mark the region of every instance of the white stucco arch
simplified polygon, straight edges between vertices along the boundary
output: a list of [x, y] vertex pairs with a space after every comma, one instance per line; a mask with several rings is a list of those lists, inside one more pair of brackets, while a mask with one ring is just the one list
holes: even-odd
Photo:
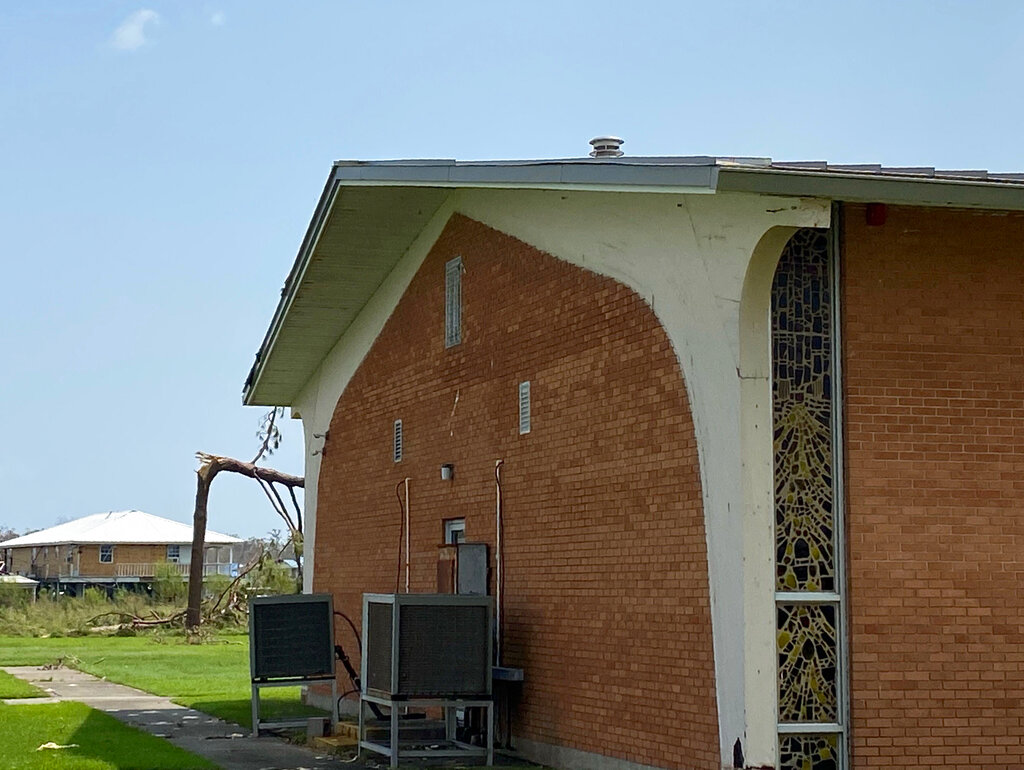
[[474, 189], [453, 191], [308, 382], [292, 408], [303, 419], [306, 436], [307, 513], [307, 592], [315, 566], [316, 498], [322, 441], [340, 396], [453, 212], [461, 213], [568, 262], [615, 279], [633, 289], [652, 306], [672, 343], [685, 378], [698, 446], [707, 544], [722, 766], [731, 766], [735, 740], [740, 739], [749, 765], [775, 763], [775, 713], [771, 399], [769, 341], [770, 288], [775, 265], [789, 237], [799, 227], [827, 227], [831, 213], [828, 201], [735, 193], [691, 194]]
[[753, 250], [744, 280], [739, 311], [741, 450], [742, 454], [745, 651], [745, 760], [752, 766], [777, 766], [776, 710], [777, 706], [775, 587], [774, 487], [771, 338], [771, 290], [778, 260], [797, 227], [775, 226], [765, 232]]

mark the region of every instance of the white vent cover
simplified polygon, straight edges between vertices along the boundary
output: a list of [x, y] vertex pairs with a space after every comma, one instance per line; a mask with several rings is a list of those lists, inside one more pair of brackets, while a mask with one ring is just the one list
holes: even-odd
[[531, 408], [530, 385], [529, 380], [519, 383], [519, 434], [526, 434], [530, 432], [531, 428]]
[[597, 158], [613, 158], [622, 157], [624, 154], [620, 146], [624, 144], [624, 140], [618, 137], [612, 136], [600, 136], [592, 139], [589, 143], [593, 148], [590, 153], [590, 157]]
[[394, 421], [393, 436], [393, 458], [395, 463], [401, 462], [403, 457], [403, 429], [402, 422], [400, 419]]

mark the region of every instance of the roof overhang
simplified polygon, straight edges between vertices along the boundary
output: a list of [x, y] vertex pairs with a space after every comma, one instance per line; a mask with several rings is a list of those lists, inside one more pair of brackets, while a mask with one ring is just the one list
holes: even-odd
[[730, 191], [796, 197], [824, 198], [847, 202], [874, 202], [921, 206], [975, 208], [1001, 210], [1024, 210], [1024, 183], [1009, 180], [926, 176], [913, 173], [839, 171], [791, 170], [774, 167], [761, 169], [724, 167], [719, 170], [717, 191], [724, 192]]
[[243, 390], [244, 404], [273, 406], [292, 405], [310, 377], [454, 189], [513, 189], [692, 194], [736, 192], [835, 200], [1024, 211], [1024, 178], [1019, 175], [989, 175], [985, 172], [938, 172], [933, 169], [886, 169], [879, 166], [839, 166], [774, 163], [768, 158], [722, 158], [702, 156], [599, 159], [458, 162], [453, 160], [339, 161], [333, 166], [285, 285], [280, 300]]

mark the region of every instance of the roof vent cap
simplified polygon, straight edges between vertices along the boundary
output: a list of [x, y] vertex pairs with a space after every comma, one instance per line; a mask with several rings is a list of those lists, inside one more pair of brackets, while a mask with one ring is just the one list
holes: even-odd
[[597, 158], [615, 158], [622, 157], [624, 154], [620, 148], [624, 141], [622, 138], [611, 136], [599, 136], [592, 139], [589, 143], [593, 148], [590, 153], [590, 157]]

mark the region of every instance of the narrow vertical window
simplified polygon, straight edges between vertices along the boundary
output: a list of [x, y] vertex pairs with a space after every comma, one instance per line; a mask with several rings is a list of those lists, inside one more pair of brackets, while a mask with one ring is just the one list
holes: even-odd
[[461, 256], [446, 262], [445, 275], [445, 348], [460, 344], [462, 340], [461, 331], [461, 285], [462, 263]]
[[837, 336], [834, 253], [827, 230], [805, 229], [796, 231], [779, 260], [772, 289], [772, 350], [775, 508], [779, 770], [833, 770], [846, 767], [846, 698], [843, 666], [842, 499], [837, 486], [841, 477], [836, 375]]
[[395, 463], [401, 462], [403, 457], [403, 432], [402, 421], [400, 420], [395, 420], [393, 430], [393, 459]]
[[530, 432], [531, 428], [531, 408], [530, 385], [529, 381], [519, 383], [519, 434], [526, 434]]

